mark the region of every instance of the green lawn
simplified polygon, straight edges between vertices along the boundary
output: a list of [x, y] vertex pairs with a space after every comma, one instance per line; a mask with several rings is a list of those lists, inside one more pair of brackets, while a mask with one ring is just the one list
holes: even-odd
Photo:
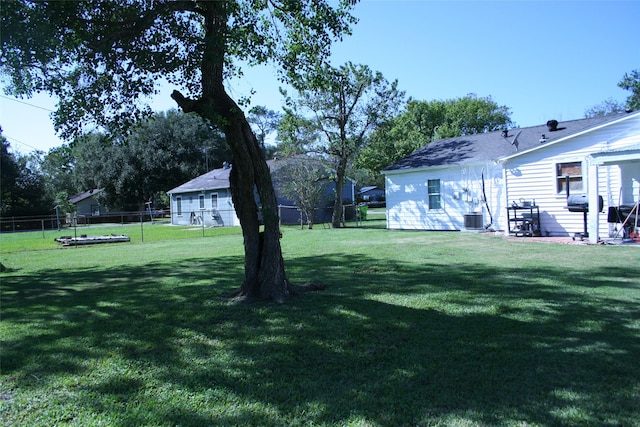
[[239, 230], [207, 230], [207, 237], [177, 238], [193, 231], [169, 227], [171, 233], [144, 241], [61, 249], [54, 246], [29, 250], [37, 234], [19, 233], [10, 251], [7, 236], [2, 234], [2, 262], [10, 271], [1, 274], [1, 336], [0, 424], [23, 426], [428, 426], [546, 426], [550, 425], [627, 426], [640, 425], [640, 248], [627, 246], [569, 245], [513, 241], [491, 235], [463, 233], [396, 232], [380, 229], [380, 221], [367, 221], [364, 228], [302, 230], [285, 228], [282, 243], [288, 274], [296, 284], [316, 279], [327, 283], [327, 290], [292, 299], [285, 304], [231, 304], [222, 296], [238, 287], [242, 278], [242, 237]]

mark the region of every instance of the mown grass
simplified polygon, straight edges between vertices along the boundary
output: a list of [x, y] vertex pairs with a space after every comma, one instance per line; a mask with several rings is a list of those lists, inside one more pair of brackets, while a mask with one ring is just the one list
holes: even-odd
[[172, 226], [166, 220], [162, 221], [157, 220], [152, 223], [150, 222], [127, 224], [104, 224], [89, 226], [65, 227], [60, 230], [50, 230], [12, 233], [0, 233], [0, 253], [7, 253], [19, 251], [32, 250], [57, 249], [61, 246], [55, 239], [62, 236], [103, 235], [126, 235], [135, 243], [168, 240], [178, 240], [199, 237], [210, 237], [229, 234], [242, 233], [238, 227], [217, 228], [193, 226]]
[[232, 426], [315, 426], [638, 425], [640, 421], [640, 282], [637, 269], [640, 251], [634, 247], [547, 244], [513, 241], [494, 236], [458, 233], [396, 232], [378, 229], [372, 228], [285, 230], [282, 242], [289, 278], [299, 284], [315, 278], [328, 284], [328, 290], [295, 298], [284, 304], [233, 304], [222, 297], [239, 285], [242, 278], [242, 236], [238, 233], [203, 238], [163, 240], [75, 248], [4, 253], [1, 260], [11, 271], [0, 275], [2, 293], [0, 415], [3, 425]]

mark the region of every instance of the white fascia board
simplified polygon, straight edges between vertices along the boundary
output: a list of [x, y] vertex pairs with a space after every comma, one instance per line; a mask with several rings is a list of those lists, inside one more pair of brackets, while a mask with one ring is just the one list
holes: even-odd
[[455, 164], [435, 166], [428, 166], [409, 168], [403, 169], [399, 169], [387, 171], [380, 171], [384, 175], [396, 175], [408, 173], [415, 173], [427, 171], [434, 171], [450, 169], [454, 167], [459, 167], [471, 165], [471, 166], [476, 163], [463, 164], [459, 164]]
[[595, 165], [616, 164], [626, 162], [640, 160], [640, 146], [635, 146], [628, 149], [618, 150], [614, 150], [607, 152], [594, 153], [588, 156], [589, 163]]
[[169, 195], [178, 194], [198, 193], [202, 193], [211, 190], [215, 190], [226, 189], [230, 187], [222, 186], [217, 186], [215, 187], [207, 187], [195, 188], [184, 190], [172, 190], [166, 193]]
[[405, 173], [415, 173], [429, 171], [429, 172], [443, 170], [449, 170], [455, 168], [463, 168], [480, 166], [483, 167], [490, 163], [498, 164], [500, 160], [483, 160], [485, 161], [480, 161], [465, 163], [454, 163], [446, 165], [432, 166], [428, 166], [412, 168], [394, 170], [388, 171], [381, 171], [382, 174], [387, 175], [397, 175]]

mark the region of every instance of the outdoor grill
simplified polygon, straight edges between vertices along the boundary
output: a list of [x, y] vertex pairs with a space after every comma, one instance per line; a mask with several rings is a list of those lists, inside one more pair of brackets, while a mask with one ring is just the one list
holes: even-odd
[[589, 211], [587, 195], [569, 195], [567, 198], [567, 209], [571, 212], [581, 212], [585, 213]]
[[[567, 204], [566, 208], [571, 212], [583, 212], [583, 233], [574, 233], [573, 239], [579, 238], [581, 239], [588, 238], [587, 221], [587, 214], [589, 211], [589, 206], [588, 199], [587, 195], [571, 195], [567, 194]], [[602, 212], [603, 206], [604, 201], [602, 196], [598, 196], [598, 212]], [[569, 188], [567, 182], [567, 193], [569, 193]]]
[[634, 205], [630, 205], [610, 206], [608, 210], [608, 223], [618, 223], [622, 224], [623, 236], [627, 239], [633, 235], [638, 223], [640, 216], [638, 213], [638, 204]]

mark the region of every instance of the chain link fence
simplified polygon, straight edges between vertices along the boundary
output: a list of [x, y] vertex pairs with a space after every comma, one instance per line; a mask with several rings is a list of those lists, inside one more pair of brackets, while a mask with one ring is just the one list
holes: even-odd
[[[166, 210], [116, 212], [105, 213], [98, 215], [85, 215], [77, 214], [11, 217], [0, 217], [0, 232], [7, 233], [24, 231], [57, 230], [88, 227], [106, 224], [124, 224], [160, 222], [175, 225], [211, 228], [216, 227], [231, 227], [240, 225], [234, 210], [203, 209], [198, 211], [188, 212], [172, 212]], [[279, 205], [279, 213], [281, 224], [290, 226], [297, 225], [304, 227], [310, 224], [309, 218], [298, 206]], [[361, 221], [366, 220], [366, 205], [345, 204], [342, 209], [341, 225], [358, 225]], [[330, 228], [333, 212], [333, 207], [318, 208], [314, 212], [313, 225], [319, 225]]]
[[49, 230], [60, 230], [66, 227], [86, 227], [101, 224], [126, 224], [142, 222], [151, 222], [169, 217], [169, 211], [155, 210], [150, 212], [146, 211], [116, 212], [105, 213], [98, 215], [84, 215], [75, 213], [63, 215], [26, 216], [18, 217], [4, 217], [0, 218], [0, 232], [13, 232], [26, 231]]

